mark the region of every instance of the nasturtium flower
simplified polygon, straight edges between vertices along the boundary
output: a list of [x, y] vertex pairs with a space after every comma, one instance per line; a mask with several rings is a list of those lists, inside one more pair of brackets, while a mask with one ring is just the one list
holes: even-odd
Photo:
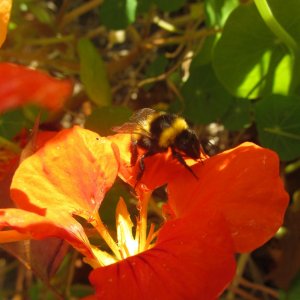
[[[140, 182], [136, 185], [136, 176], [139, 166], [130, 166], [130, 135], [117, 135], [106, 138], [84, 129], [76, 127], [59, 133], [34, 154], [21, 163], [14, 176], [11, 188], [11, 197], [20, 209], [0, 209], [0, 224], [3, 228], [0, 237], [13, 240], [13, 234], [9, 237], [10, 232], [15, 232], [16, 238], [40, 238], [52, 236], [63, 238], [82, 253], [86, 262], [94, 268], [89, 277], [96, 294], [85, 299], [196, 299], [211, 300], [216, 299], [229, 283], [235, 272], [234, 254], [238, 252], [251, 251], [271, 238], [282, 223], [283, 216], [288, 203], [288, 196], [279, 177], [278, 158], [273, 152], [250, 143], [246, 143], [213, 157], [203, 156], [200, 162], [188, 161], [199, 180], [196, 179], [168, 153], [157, 154], [145, 160], [145, 172]], [[135, 187], [139, 212], [135, 230], [125, 203], [121, 197], [116, 209], [116, 238], [112, 236], [97, 214], [105, 195], [114, 182], [117, 175], [128, 184]], [[164, 223], [159, 230], [152, 224], [147, 228], [147, 207], [153, 189], [167, 183], [168, 201], [164, 210], [168, 212]], [[90, 244], [81, 224], [77, 221], [76, 216], [81, 216], [96, 229], [111, 249], [109, 253]]]
[[[86, 256], [93, 257], [93, 252], [82, 226], [73, 216], [75, 215], [92, 220], [97, 212], [106, 192], [112, 185], [117, 174], [118, 164], [111, 142], [106, 139], [98, 137], [95, 133], [77, 128], [62, 131], [49, 141], [33, 155], [24, 160], [16, 171], [11, 186], [11, 197], [19, 209], [18, 211], [12, 209], [0, 210], [0, 224], [11, 227], [34, 238], [39, 239], [52, 236], [63, 238]], [[13, 214], [19, 217], [12, 218]]]
[[[177, 217], [194, 214], [208, 208], [215, 210], [220, 211], [227, 220], [235, 246], [236, 252], [248, 252], [259, 246], [272, 237], [282, 223], [283, 214], [285, 210], [288, 198], [287, 194], [284, 190], [283, 184], [279, 176], [279, 165], [278, 156], [273, 151], [262, 148], [252, 143], [247, 142], [233, 149], [224, 152], [208, 159], [202, 164], [198, 164], [193, 167], [194, 172], [202, 179], [197, 182], [194, 180], [184, 180], [187, 176], [181, 172], [168, 184], [169, 198], [169, 204], [174, 213]], [[197, 201], [192, 201], [189, 199], [200, 199]]]
[[0, 0], [0, 47], [1, 47], [6, 38], [8, 23], [9, 21], [12, 4], [12, 0]]
[[73, 83], [69, 80], [60, 80], [50, 76], [46, 73], [28, 68], [24, 66], [10, 63], [2, 62], [0, 65], [0, 74], [5, 74], [5, 76], [0, 76], [0, 114], [10, 109], [13, 109], [26, 104], [35, 104], [37, 105], [53, 111], [61, 109], [68, 98], [72, 95]]

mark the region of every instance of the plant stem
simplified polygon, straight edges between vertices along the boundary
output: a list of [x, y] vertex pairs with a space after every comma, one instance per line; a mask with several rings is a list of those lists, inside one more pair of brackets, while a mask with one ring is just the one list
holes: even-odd
[[254, 1], [259, 12], [264, 21], [268, 27], [275, 35], [277, 37], [288, 47], [292, 54], [295, 54], [299, 49], [298, 45], [296, 42], [289, 34], [280, 24], [276, 19], [273, 14], [268, 4], [267, 0], [254, 0]]
[[241, 278], [243, 274], [249, 259], [250, 255], [249, 253], [245, 253], [240, 255], [237, 264], [236, 274], [231, 284], [226, 298], [228, 300], [234, 300], [235, 296], [234, 297], [235, 291], [237, 288], [238, 290], [239, 282], [239, 278]]
[[67, 24], [71, 22], [77, 18], [81, 15], [88, 12], [88, 11], [93, 9], [102, 4], [103, 0], [92, 0], [83, 4], [77, 8], [66, 14], [64, 16], [60, 25], [60, 27], [64, 27]]
[[137, 226], [137, 233], [139, 233], [139, 252], [145, 251], [144, 250], [146, 245], [147, 239], [147, 219], [148, 205], [151, 194], [151, 192], [143, 192], [143, 193], [139, 200], [140, 202], [140, 217]]
[[300, 82], [300, 51], [299, 46], [295, 39], [286, 31], [276, 19], [273, 14], [268, 4], [267, 0], [254, 0], [256, 6], [259, 12], [265, 23], [268, 27], [275, 35], [278, 39], [286, 45], [289, 50], [291, 57], [291, 81], [288, 90], [288, 94], [294, 94], [295, 90]]

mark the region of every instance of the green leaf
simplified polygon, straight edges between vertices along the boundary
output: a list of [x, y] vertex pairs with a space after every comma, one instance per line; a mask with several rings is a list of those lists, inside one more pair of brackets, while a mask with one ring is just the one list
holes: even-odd
[[222, 27], [230, 14], [234, 8], [235, 8], [239, 5], [239, 1], [237, 0], [205, 0], [206, 21], [208, 26], [217, 26]]
[[[292, 65], [286, 64], [291, 58], [285, 57], [290, 55], [287, 49], [268, 28], [259, 14], [254, 4], [252, 3], [246, 5], [241, 5], [233, 11], [226, 22], [222, 36], [216, 44], [214, 49], [213, 58], [213, 65], [217, 75], [220, 80], [234, 96], [245, 98], [255, 98], [273, 93], [278, 92], [279, 88], [277, 83], [285, 81], [285, 86], [281, 85], [281, 88], [286, 94], [289, 88], [292, 70]], [[284, 27], [295, 37], [299, 40], [300, 34], [300, 24], [297, 12], [299, 8], [299, 4], [298, 0], [291, 0], [287, 3], [279, 0], [271, 0], [270, 3], [275, 16]], [[280, 67], [280, 71], [276, 70]]]
[[221, 120], [224, 125], [228, 130], [237, 131], [241, 129], [246, 128], [251, 124], [251, 103], [249, 100], [245, 99], [234, 99], [234, 101], [226, 113], [222, 116]]
[[51, 25], [54, 21], [52, 16], [50, 13], [49, 7], [46, 6], [45, 3], [41, 2], [39, 3], [38, 3], [30, 5], [30, 10], [37, 19], [42, 23]]
[[22, 109], [16, 109], [18, 110], [13, 110], [6, 113], [0, 116], [0, 136], [10, 140], [11, 139], [18, 134], [21, 130], [23, 128], [28, 126], [28, 124], [23, 114], [23, 113]]
[[39, 118], [40, 123], [43, 123], [47, 121], [49, 115], [49, 111], [47, 109], [40, 107], [36, 105], [31, 105], [27, 105], [22, 108], [24, 117], [33, 125], [39, 115], [40, 120]]
[[293, 96], [272, 95], [258, 102], [255, 106], [255, 117], [260, 141], [262, 145], [277, 151], [282, 160], [291, 160], [300, 156], [300, 97]]
[[205, 40], [202, 47], [201, 46], [201, 50], [195, 57], [194, 56], [191, 64], [191, 68], [196, 68], [202, 65], [204, 65], [210, 63], [211, 63], [212, 52], [214, 44], [217, 38], [216, 36], [208, 36]]
[[110, 86], [108, 80], [104, 63], [98, 51], [91, 42], [87, 39], [81, 39], [78, 43], [77, 48], [79, 56], [80, 62], [80, 77], [88, 95], [94, 103], [100, 106], [105, 106], [110, 105], [112, 98]]
[[137, 13], [140, 14], [147, 13], [153, 4], [153, 0], [141, 0], [143, 1], [138, 1], [137, 8]]
[[188, 119], [197, 124], [206, 124], [215, 121], [223, 115], [229, 108], [233, 101], [232, 97], [217, 80], [210, 64], [191, 69], [191, 73], [189, 78], [182, 88], [182, 93], [185, 99], [185, 109], [184, 114]]
[[300, 290], [300, 273], [298, 273], [298, 274], [294, 280], [293, 281], [287, 292], [282, 290], [281, 292], [280, 290], [279, 300], [299, 300]]
[[107, 1], [104, 1], [100, 9], [100, 14], [101, 22], [107, 27], [114, 30], [125, 29], [127, 26], [135, 21], [137, 6], [137, 0], [111, 0]]
[[90, 285], [86, 284], [78, 284], [80, 283], [71, 285], [70, 290], [70, 294], [74, 297], [79, 298], [88, 296], [94, 293], [94, 291], [92, 287]]
[[[129, 204], [129, 199], [132, 198], [132, 197], [127, 187], [123, 185], [120, 179], [111, 189], [110, 189], [106, 195], [104, 200], [101, 205], [100, 215], [101, 219], [107, 227], [108, 226], [113, 227], [114, 229], [116, 219], [115, 218], [115, 211], [121, 195], [123, 197], [125, 201]], [[134, 209], [135, 208], [132, 202], [131, 205], [127, 207], [130, 211]]]
[[169, 12], [178, 10], [179, 9], [185, 4], [186, 0], [171, 0], [173, 1], [167, 0], [153, 0], [153, 1], [157, 6], [157, 7], [163, 11]]
[[41, 295], [43, 295], [43, 299], [46, 300], [54, 300], [55, 298], [54, 292], [49, 289], [47, 289], [45, 285], [42, 281], [38, 280], [30, 285], [29, 294], [29, 298], [32, 300], [39, 300]]
[[147, 78], [148, 77], [154, 77], [159, 75], [163, 73], [164, 72], [169, 61], [164, 55], [158, 55], [155, 59], [147, 68], [145, 72]]
[[91, 115], [87, 118], [85, 126], [86, 128], [97, 132], [101, 135], [107, 135], [112, 134], [111, 128], [115, 126], [126, 122], [132, 114], [132, 111], [125, 107], [110, 106], [108, 107], [104, 107], [95, 109]]

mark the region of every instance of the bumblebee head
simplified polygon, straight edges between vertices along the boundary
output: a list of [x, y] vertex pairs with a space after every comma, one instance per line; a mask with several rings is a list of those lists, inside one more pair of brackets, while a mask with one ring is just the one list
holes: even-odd
[[196, 133], [189, 129], [182, 130], [176, 137], [174, 142], [174, 146], [180, 151], [187, 155], [187, 156], [191, 158], [196, 159], [200, 158], [200, 143]]

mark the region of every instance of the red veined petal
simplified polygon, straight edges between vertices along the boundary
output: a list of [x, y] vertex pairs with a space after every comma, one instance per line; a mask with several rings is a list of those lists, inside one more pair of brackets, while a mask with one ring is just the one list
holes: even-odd
[[52, 139], [47, 142], [44, 147], [40, 148], [36, 153], [24, 160], [16, 171], [11, 186], [11, 197], [20, 208], [38, 213], [43, 215], [51, 211], [55, 214], [64, 215], [69, 215], [76, 214], [88, 219], [97, 212], [105, 194], [114, 182], [118, 169], [118, 164], [111, 143], [108, 139], [100, 137], [97, 134], [79, 127], [75, 127], [72, 129], [67, 129], [60, 132]]
[[234, 241], [236, 250], [240, 252], [245, 252], [250, 251], [264, 243], [274, 235], [283, 221], [283, 217], [288, 203], [289, 198], [283, 187], [282, 181], [279, 176], [279, 163], [277, 155], [271, 150], [265, 149], [251, 143], [244, 143], [238, 147], [227, 151], [208, 159], [203, 163], [199, 163], [193, 167], [194, 172], [198, 175], [199, 180], [189, 179], [185, 173], [181, 172], [168, 186], [169, 198], [169, 204], [176, 216], [190, 215], [192, 214], [197, 218], [201, 217], [201, 212], [206, 206], [220, 211], [225, 217], [229, 224]]
[[201, 299], [209, 300], [216, 299], [230, 281], [234, 275], [235, 266], [232, 242], [224, 220], [218, 214], [207, 211], [203, 218], [197, 220], [186, 218], [169, 221], [162, 227], [155, 246], [151, 249], [140, 254], [106, 267], [95, 269], [90, 276], [90, 281], [95, 288], [98, 299], [114, 300], [112, 299], [132, 300], [143, 299], [147, 300], [154, 299], [158, 300]]
[[0, 113], [5, 111], [11, 109], [30, 103], [36, 104], [51, 110], [57, 110], [61, 109], [66, 99], [71, 96], [73, 87], [72, 81], [66, 80], [59, 80], [48, 75], [40, 71], [27, 68], [23, 66], [9, 63], [0, 63], [0, 74], [5, 74], [5, 76], [0, 76]]
[[0, 11], [0, 48], [5, 40], [7, 32], [7, 28], [9, 20], [12, 4], [12, 0], [1, 0]]
[[84, 255], [89, 257], [93, 256], [89, 241], [81, 225], [73, 218], [69, 215], [67, 215], [58, 211], [54, 212], [52, 210], [48, 210], [45, 216], [41, 216], [34, 213], [19, 209], [15, 209], [0, 209], [0, 228], [8, 226], [22, 233], [30, 234], [33, 239], [43, 239], [49, 237], [57, 237], [65, 240]]
[[[159, 153], [152, 156], [148, 157], [144, 160], [145, 165], [145, 169], [142, 177], [139, 184], [149, 190], [153, 190], [158, 187], [164, 185], [176, 176], [177, 172], [183, 170], [187, 173], [192, 177], [194, 176], [182, 165], [175, 159], [172, 156], [170, 148], [167, 152]], [[116, 135], [108, 137], [112, 142], [116, 144], [119, 150], [120, 154], [120, 164], [119, 175], [121, 179], [132, 186], [135, 186], [136, 182], [136, 177], [140, 169], [139, 160], [133, 167], [131, 164], [131, 150], [130, 152], [131, 134], [116, 134]], [[186, 161], [190, 166], [196, 162], [190, 159]], [[140, 151], [139, 157], [144, 152]]]

